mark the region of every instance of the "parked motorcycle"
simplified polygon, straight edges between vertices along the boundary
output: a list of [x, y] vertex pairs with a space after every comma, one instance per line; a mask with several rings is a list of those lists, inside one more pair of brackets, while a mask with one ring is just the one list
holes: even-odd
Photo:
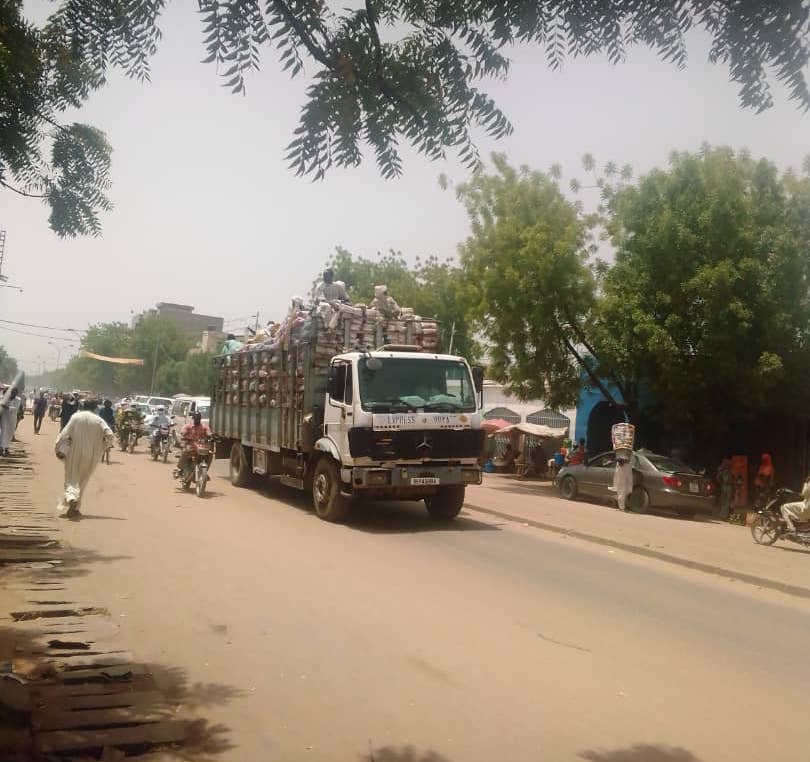
[[153, 460], [157, 461], [160, 457], [165, 464], [167, 461], [170, 447], [169, 444], [169, 426], [161, 426], [150, 438], [150, 450]]
[[786, 488], [781, 488], [776, 490], [769, 500], [759, 509], [751, 527], [752, 537], [757, 544], [770, 546], [780, 539], [785, 539], [810, 548], [810, 522], [794, 522], [797, 530], [791, 532], [779, 509], [786, 503], [803, 501], [802, 495]]
[[212, 457], [211, 448], [211, 440], [206, 440], [195, 445], [186, 445], [187, 458], [183, 467], [175, 472], [175, 477], [180, 479], [184, 489], [190, 489], [193, 482], [198, 497], [202, 497], [205, 491], [208, 479], [208, 471]]

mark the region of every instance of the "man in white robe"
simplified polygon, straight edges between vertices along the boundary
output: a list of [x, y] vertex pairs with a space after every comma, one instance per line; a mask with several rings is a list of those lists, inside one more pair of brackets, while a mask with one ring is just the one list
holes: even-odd
[[20, 402], [17, 387], [13, 387], [4, 395], [0, 410], [0, 454], [5, 455], [10, 455], [9, 447], [17, 427]]
[[627, 511], [627, 501], [633, 490], [634, 483], [632, 465], [626, 458], [618, 457], [616, 461], [616, 465], [614, 475], [613, 488], [616, 493], [619, 510]]
[[57, 507], [59, 516], [68, 518], [78, 515], [82, 497], [91, 476], [106, 449], [113, 445], [113, 434], [106, 422], [93, 411], [97, 404], [93, 399], [84, 402], [84, 410], [73, 415], [56, 440], [55, 449], [57, 457], [64, 460], [65, 466], [64, 494]]

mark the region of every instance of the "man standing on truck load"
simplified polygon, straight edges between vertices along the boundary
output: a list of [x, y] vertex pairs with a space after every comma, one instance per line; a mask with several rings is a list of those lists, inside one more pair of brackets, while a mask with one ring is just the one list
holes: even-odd
[[337, 302], [349, 302], [350, 300], [345, 285], [341, 282], [334, 282], [334, 272], [332, 268], [327, 268], [323, 273], [323, 281], [317, 288], [315, 294], [316, 301]]

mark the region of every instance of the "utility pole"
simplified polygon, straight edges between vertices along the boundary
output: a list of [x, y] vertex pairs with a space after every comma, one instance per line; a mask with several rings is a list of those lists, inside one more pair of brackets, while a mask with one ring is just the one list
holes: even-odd
[[55, 348], [57, 352], [57, 357], [56, 370], [60, 370], [60, 363], [62, 347], [53, 342], [49, 341], [48, 344]]
[[453, 321], [451, 328], [451, 336], [449, 345], [448, 354], [452, 354], [454, 341], [456, 323]]
[[156, 376], [158, 356], [159, 344], [160, 339], [158, 335], [156, 342], [153, 363], [153, 368], [151, 381], [150, 388], [150, 397], [154, 392], [154, 388]]

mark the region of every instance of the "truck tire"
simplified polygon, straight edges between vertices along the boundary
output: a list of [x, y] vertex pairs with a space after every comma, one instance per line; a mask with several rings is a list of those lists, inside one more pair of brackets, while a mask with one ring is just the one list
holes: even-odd
[[425, 498], [425, 503], [429, 514], [431, 518], [437, 521], [445, 521], [450, 520], [456, 517], [462, 508], [465, 498], [465, 489], [464, 485], [452, 485], [450, 486], [440, 487], [436, 494]]
[[316, 465], [312, 481], [312, 490], [313, 504], [316, 512], [320, 519], [332, 522], [341, 522], [347, 518], [350, 510], [350, 500], [341, 494], [341, 487], [338, 469], [337, 465], [332, 458], [325, 456], [319, 459]]
[[249, 451], [236, 441], [232, 446], [230, 456], [230, 479], [232, 484], [237, 487], [247, 487], [250, 483], [252, 476], [248, 463]]

